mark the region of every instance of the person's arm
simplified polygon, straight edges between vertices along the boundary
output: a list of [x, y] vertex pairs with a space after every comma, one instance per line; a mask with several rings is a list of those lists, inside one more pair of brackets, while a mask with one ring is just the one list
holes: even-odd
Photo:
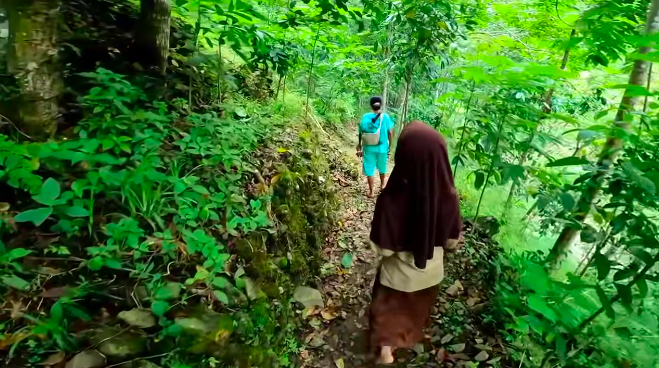
[[362, 135], [361, 126], [358, 126], [358, 141], [356, 149], [357, 155], [359, 157], [361, 157], [363, 153], [362, 142]]
[[394, 134], [394, 124], [392, 119], [388, 116], [390, 122], [389, 127], [389, 129], [387, 133], [388, 135], [389, 146], [389, 150], [388, 155], [392, 154], [391, 153], [391, 148], [393, 144]]

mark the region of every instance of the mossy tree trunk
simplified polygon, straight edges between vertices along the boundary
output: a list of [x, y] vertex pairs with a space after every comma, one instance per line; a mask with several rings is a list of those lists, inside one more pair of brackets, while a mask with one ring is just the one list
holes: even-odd
[[31, 137], [44, 139], [53, 135], [57, 129], [58, 109], [58, 99], [61, 89], [61, 77], [57, 63], [57, 46], [56, 42], [57, 22], [60, 4], [60, 0], [11, 0], [6, 2], [9, 16], [9, 31], [10, 45], [8, 63], [8, 71], [15, 77], [18, 88], [18, 96], [12, 104], [11, 115], [20, 130]]
[[[578, 223], [583, 223], [588, 215], [593, 204], [599, 195], [606, 175], [622, 150], [623, 141], [618, 131], [630, 132], [630, 120], [627, 115], [634, 112], [641, 99], [633, 90], [634, 86], [645, 86], [649, 74], [650, 62], [639, 57], [635, 62], [629, 78], [629, 86], [623, 96], [613, 123], [612, 130], [602, 150], [597, 164], [598, 170], [588, 181], [577, 203], [574, 218]], [[550, 269], [557, 269], [579, 233], [579, 229], [574, 227], [565, 227], [556, 241], [547, 259]], [[649, 7], [645, 31], [645, 35], [655, 35], [659, 30], [659, 0], [651, 0]], [[654, 50], [649, 46], [644, 46], [639, 49], [639, 54], [645, 55]]]
[[171, 6], [169, 0], [141, 0], [140, 28], [137, 31], [136, 38], [139, 48], [138, 51], [146, 68], [155, 68], [162, 74], [166, 73], [167, 59], [169, 54], [170, 30]]

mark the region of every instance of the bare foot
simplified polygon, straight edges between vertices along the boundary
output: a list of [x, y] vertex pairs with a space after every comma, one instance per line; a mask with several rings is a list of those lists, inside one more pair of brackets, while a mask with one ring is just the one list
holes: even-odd
[[386, 346], [382, 346], [381, 349], [380, 355], [377, 362], [379, 364], [392, 364], [394, 361], [393, 351], [392, 347]]
[[373, 198], [373, 192], [371, 191], [369, 191], [366, 196], [369, 198]]

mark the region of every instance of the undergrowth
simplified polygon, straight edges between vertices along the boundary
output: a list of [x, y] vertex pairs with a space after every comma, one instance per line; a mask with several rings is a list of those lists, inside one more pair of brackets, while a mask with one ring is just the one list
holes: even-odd
[[102, 69], [81, 75], [94, 85], [81, 100], [85, 116], [68, 139], [18, 143], [0, 136], [0, 184], [2, 188], [0, 212], [0, 258], [0, 292], [4, 297], [0, 330], [0, 350], [6, 353], [10, 366], [30, 366], [56, 354], [70, 354], [95, 348], [106, 356], [110, 365], [145, 356], [168, 367], [215, 366], [220, 363], [235, 366], [294, 366], [299, 345], [296, 338], [297, 321], [291, 298], [293, 286], [312, 282], [317, 275], [320, 246], [333, 225], [336, 201], [330, 177], [329, 147], [321, 146], [316, 135], [302, 124], [300, 103], [293, 94], [284, 103], [261, 104], [240, 98], [223, 103], [223, 113], [189, 113], [153, 99], [124, 76]]

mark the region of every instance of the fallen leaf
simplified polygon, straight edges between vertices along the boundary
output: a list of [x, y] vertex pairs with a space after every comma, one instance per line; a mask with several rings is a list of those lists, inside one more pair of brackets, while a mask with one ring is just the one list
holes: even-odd
[[484, 350], [489, 351], [493, 349], [489, 346], [482, 344], [476, 344], [475, 347], [476, 348], [480, 350]]
[[65, 356], [65, 353], [60, 351], [51, 355], [37, 365], [49, 366], [57, 364], [64, 360]]
[[43, 291], [39, 296], [43, 298], [59, 298], [63, 296], [68, 292], [69, 288], [67, 286], [63, 286], [61, 287], [56, 287], [49, 289]]
[[320, 312], [320, 313], [324, 320], [330, 321], [334, 319], [338, 316], [338, 311], [335, 309], [325, 309]]
[[343, 358], [340, 358], [335, 360], [335, 364], [337, 368], [343, 368], [345, 367], [344, 363]]
[[473, 307], [476, 303], [480, 301], [480, 298], [474, 297], [472, 297], [467, 299], [466, 303], [468, 307]]
[[312, 288], [304, 286], [297, 286], [294, 291], [293, 297], [296, 301], [301, 303], [307, 308], [315, 306], [325, 307], [324, 306], [322, 295], [317, 289]]
[[458, 343], [460, 344], [456, 344], [449, 346], [451, 350], [457, 353], [461, 353], [465, 349], [466, 345], [465, 343]]
[[492, 365], [497, 362], [501, 360], [501, 356], [497, 356], [499, 357], [496, 357], [487, 361], [488, 364], [492, 364]]
[[443, 362], [449, 359], [449, 356], [444, 348], [440, 348], [437, 353], [436, 355], [438, 362]]
[[70, 360], [66, 364], [65, 368], [99, 368], [105, 366], [105, 357], [96, 350], [86, 350], [81, 352], [76, 355]]
[[446, 293], [451, 296], [453, 296], [457, 295], [460, 291], [464, 290], [464, 288], [460, 282], [459, 280], [456, 280], [453, 285], [446, 289]]
[[465, 354], [461, 353], [456, 353], [458, 354], [450, 354], [448, 358], [453, 361], [463, 360], [470, 361], [471, 359], [470, 357]]
[[486, 351], [481, 351], [479, 354], [478, 353], [474, 359], [477, 361], [484, 361], [488, 359], [489, 355]]
[[156, 321], [154, 316], [150, 311], [146, 309], [135, 308], [128, 311], [123, 311], [118, 314], [118, 317], [130, 325], [135, 326], [141, 328], [148, 328], [152, 327], [156, 325]]
[[454, 336], [452, 334], [448, 334], [444, 336], [443, 336], [441, 340], [440, 340], [442, 344], [445, 344], [449, 342], [453, 339]]

